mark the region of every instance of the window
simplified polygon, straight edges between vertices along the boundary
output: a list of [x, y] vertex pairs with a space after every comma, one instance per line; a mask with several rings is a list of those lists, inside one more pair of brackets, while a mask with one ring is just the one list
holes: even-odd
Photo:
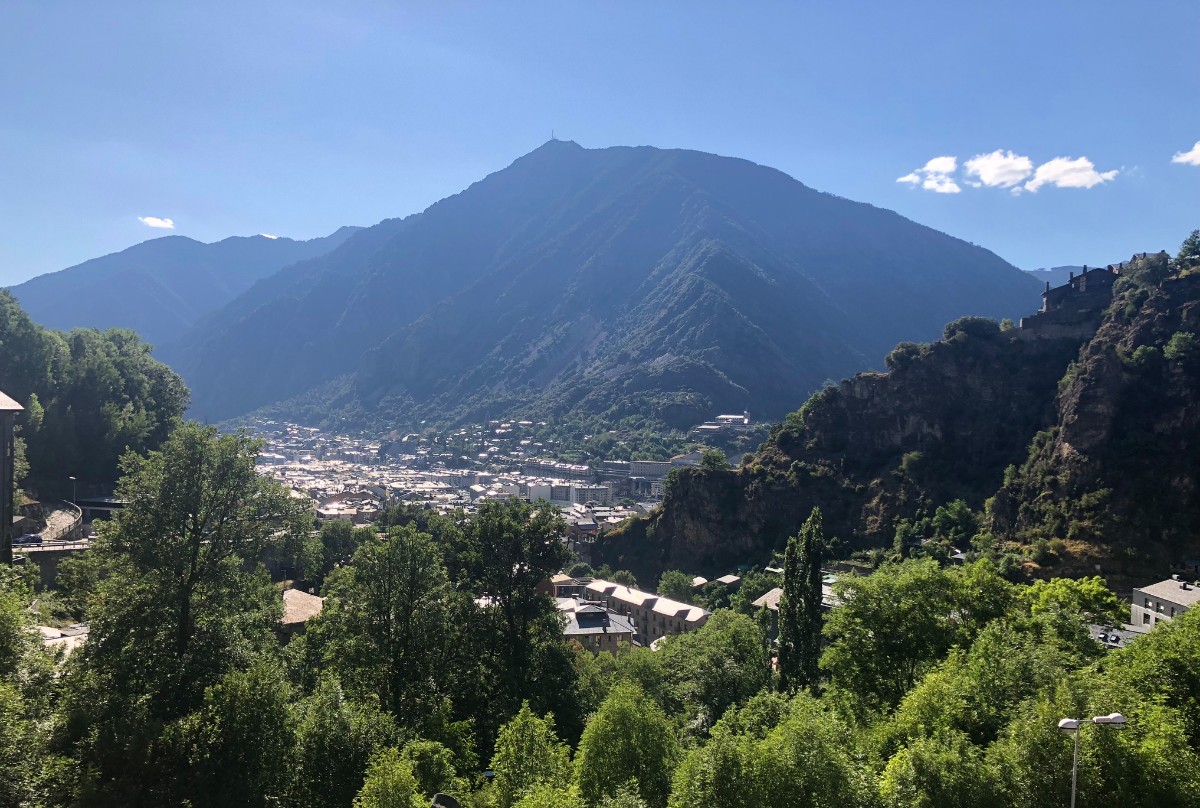
[[1173, 619], [1176, 615], [1176, 608], [1172, 606], [1170, 609], [1170, 615]]
[[1144, 612], [1143, 617], [1143, 624], [1149, 624], [1151, 619], [1149, 614]]
[[1151, 604], [1149, 598], [1148, 597], [1144, 599], [1145, 607], [1146, 608], [1150, 608]]

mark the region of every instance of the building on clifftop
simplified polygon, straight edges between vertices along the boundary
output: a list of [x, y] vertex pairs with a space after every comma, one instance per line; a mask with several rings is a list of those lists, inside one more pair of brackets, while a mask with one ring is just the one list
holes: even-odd
[[1084, 269], [1079, 275], [1071, 273], [1068, 283], [1051, 289], [1048, 281], [1042, 295], [1043, 301], [1041, 309], [1033, 315], [1021, 319], [1019, 336], [1024, 339], [1055, 338], [1087, 339], [1094, 335], [1112, 298], [1113, 285], [1120, 272], [1120, 266], [1109, 265], [1105, 268]]

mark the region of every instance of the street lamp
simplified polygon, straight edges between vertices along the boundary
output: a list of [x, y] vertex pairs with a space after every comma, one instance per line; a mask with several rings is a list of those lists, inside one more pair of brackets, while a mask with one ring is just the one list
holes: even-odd
[[72, 503], [76, 504], [77, 497], [76, 494], [76, 476], [69, 476], [68, 478], [72, 483]]
[[1079, 756], [1079, 731], [1082, 725], [1088, 723], [1102, 725], [1109, 725], [1119, 727], [1124, 725], [1126, 721], [1125, 717], [1119, 713], [1112, 713], [1104, 716], [1099, 716], [1088, 719], [1062, 718], [1058, 723], [1058, 727], [1061, 731], [1074, 733], [1074, 753], [1072, 771], [1071, 798], [1070, 803], [1071, 808], [1075, 808], [1076, 796], [1078, 760]]

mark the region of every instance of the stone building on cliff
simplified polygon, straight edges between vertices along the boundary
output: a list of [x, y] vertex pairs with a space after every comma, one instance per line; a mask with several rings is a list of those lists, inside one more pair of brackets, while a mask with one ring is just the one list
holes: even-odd
[[1033, 315], [1020, 319], [1020, 337], [1024, 339], [1089, 338], [1096, 332], [1105, 311], [1112, 299], [1113, 285], [1122, 267], [1110, 265], [1104, 268], [1085, 269], [1079, 275], [1071, 273], [1069, 281], [1061, 286], [1052, 289], [1047, 281], [1041, 309]]

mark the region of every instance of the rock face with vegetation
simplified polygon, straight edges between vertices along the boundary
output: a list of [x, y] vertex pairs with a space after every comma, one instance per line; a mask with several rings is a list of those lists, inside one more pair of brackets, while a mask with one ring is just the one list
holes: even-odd
[[1182, 260], [1170, 261], [1164, 252], [1131, 262], [1115, 285], [1113, 301], [1095, 338], [1088, 343], [1060, 381], [1055, 426], [1035, 436], [1025, 463], [1008, 474], [992, 508], [995, 533], [1028, 544], [1061, 539], [1067, 542], [1077, 563], [1089, 568], [1098, 563], [1117, 573], [1137, 574], [1147, 568], [1161, 570], [1164, 562], [1183, 566], [1200, 557], [1200, 336], [1200, 271]]
[[322, 258], [293, 266], [267, 279], [204, 321], [162, 353], [193, 389], [193, 414], [218, 421], [287, 400], [277, 411], [315, 423], [330, 419], [392, 425], [428, 420], [465, 420], [523, 411], [543, 417], [601, 414], [613, 421], [633, 414], [685, 429], [721, 410], [777, 419], [824, 382], [870, 366], [899, 340], [931, 338], [945, 321], [959, 315], [1017, 316], [1036, 301], [1037, 282], [991, 253], [877, 208], [815, 191], [778, 171], [746, 161], [689, 151], [636, 148], [589, 149], [553, 140], [504, 169], [416, 215], [368, 227]]
[[662, 509], [611, 534], [599, 548], [600, 559], [652, 579], [661, 569], [723, 570], [749, 559], [767, 560], [796, 531], [814, 506], [823, 509], [827, 533], [854, 548], [891, 547], [899, 524], [932, 516], [936, 508], [961, 499], [977, 513], [989, 540], [1043, 548], [1055, 539], [1058, 559], [1091, 571], [1097, 563], [1107, 572], [1157, 571], [1200, 557], [1200, 340], [1200, 272], [1163, 254], [1139, 257], [1123, 267], [1110, 304], [1091, 339], [1047, 339], [976, 317], [948, 324], [942, 341], [928, 345], [901, 344], [887, 357], [888, 373], [865, 373], [819, 392], [783, 422], [757, 452], [735, 470], [695, 469], [673, 474]]

